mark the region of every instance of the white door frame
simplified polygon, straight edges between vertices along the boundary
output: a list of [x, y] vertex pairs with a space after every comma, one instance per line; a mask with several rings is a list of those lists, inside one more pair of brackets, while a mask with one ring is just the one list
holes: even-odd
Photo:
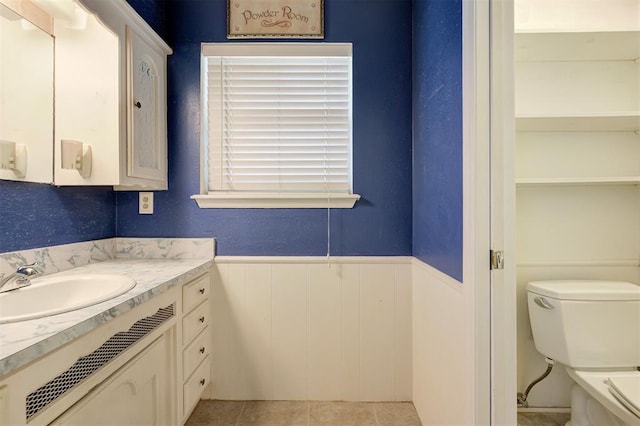
[[[515, 193], [513, 173], [514, 126], [513, 87], [513, 0], [463, 0], [463, 139], [464, 261], [463, 281], [475, 287], [468, 293], [475, 313], [475, 376], [476, 424], [511, 425], [516, 424], [516, 374], [515, 249], [514, 245], [515, 221]], [[505, 270], [490, 272], [489, 248], [505, 252]]]
[[462, 0], [462, 57], [463, 137], [463, 284], [467, 289], [468, 305], [475, 313], [469, 317], [474, 319], [475, 325], [470, 327], [474, 344], [475, 362], [471, 370], [475, 372], [473, 391], [476, 403], [475, 410], [475, 425], [487, 425], [491, 423], [491, 375], [490, 282], [489, 259], [490, 237], [490, 144], [489, 109], [490, 105], [489, 88], [489, 0]]
[[492, 394], [492, 423], [498, 425], [517, 425], [517, 369], [516, 365], [517, 351], [516, 277], [515, 230], [515, 179], [514, 162], [515, 158], [514, 55], [514, 0], [491, 0], [490, 38], [491, 55], [491, 135], [490, 139], [491, 163], [491, 247], [503, 251], [505, 255], [504, 269], [491, 272], [491, 300]]

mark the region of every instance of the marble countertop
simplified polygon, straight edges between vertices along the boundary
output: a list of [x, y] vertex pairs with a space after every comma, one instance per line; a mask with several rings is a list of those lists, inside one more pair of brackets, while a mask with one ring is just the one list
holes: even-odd
[[0, 378], [72, 340], [88, 332], [173, 287], [181, 285], [207, 271], [214, 262], [212, 258], [181, 259], [164, 258], [152, 259], [127, 259], [117, 258], [80, 266], [63, 272], [59, 272], [54, 275], [111, 274], [120, 274], [136, 279], [136, 286], [125, 294], [95, 305], [69, 312], [15, 323], [0, 324]]

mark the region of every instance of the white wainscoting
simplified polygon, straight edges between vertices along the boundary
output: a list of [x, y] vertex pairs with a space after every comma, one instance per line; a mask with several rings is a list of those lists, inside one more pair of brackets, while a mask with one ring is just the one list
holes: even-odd
[[211, 331], [213, 336], [211, 398], [237, 400], [336, 400], [359, 401], [412, 401], [412, 259], [408, 257], [352, 257], [332, 258], [329, 266], [326, 259], [317, 257], [216, 257], [213, 278]]
[[476, 425], [475, 368], [476, 350], [474, 346], [475, 315], [469, 286], [462, 286], [459, 282], [428, 265], [416, 259], [412, 273], [413, 285], [413, 402], [424, 425]]

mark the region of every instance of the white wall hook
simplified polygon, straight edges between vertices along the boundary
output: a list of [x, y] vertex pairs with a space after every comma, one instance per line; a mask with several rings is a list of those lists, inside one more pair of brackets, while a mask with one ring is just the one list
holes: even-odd
[[62, 169], [76, 169], [82, 177], [87, 178], [91, 176], [92, 162], [92, 153], [91, 146], [78, 141], [68, 140], [61, 139], [61, 151]]
[[27, 166], [27, 149], [25, 145], [7, 141], [0, 140], [0, 169], [5, 169], [12, 170], [18, 179], [26, 176]]

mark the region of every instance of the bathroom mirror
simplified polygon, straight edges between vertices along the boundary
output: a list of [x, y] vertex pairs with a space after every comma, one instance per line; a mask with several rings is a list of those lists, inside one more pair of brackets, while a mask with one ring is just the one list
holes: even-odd
[[54, 40], [50, 30], [46, 31], [48, 17], [31, 3], [25, 0], [8, 4], [19, 5], [19, 9], [11, 9], [0, 0], [0, 179], [22, 181], [49, 183], [53, 182], [53, 135], [54, 105]]

